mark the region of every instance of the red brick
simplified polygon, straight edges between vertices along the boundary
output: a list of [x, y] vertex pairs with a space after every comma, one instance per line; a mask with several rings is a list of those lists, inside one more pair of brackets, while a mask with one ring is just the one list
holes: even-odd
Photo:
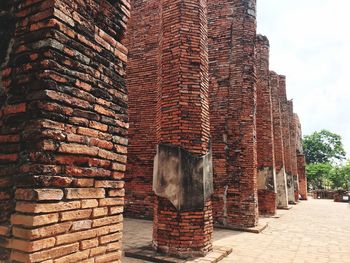
[[105, 196], [105, 190], [102, 188], [68, 188], [66, 189], [65, 190], [65, 194], [67, 199], [85, 199], [104, 198]]

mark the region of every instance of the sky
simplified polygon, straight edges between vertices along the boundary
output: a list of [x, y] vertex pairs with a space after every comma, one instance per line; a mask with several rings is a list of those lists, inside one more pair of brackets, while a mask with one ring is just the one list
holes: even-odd
[[344, 145], [348, 158], [350, 158], [350, 29], [350, 0], [257, 0], [258, 24], [258, 33], [268, 36], [270, 43], [270, 69], [287, 76], [287, 97], [294, 100], [294, 111], [298, 114], [302, 124], [303, 134], [307, 135], [322, 129], [327, 129], [342, 136]]

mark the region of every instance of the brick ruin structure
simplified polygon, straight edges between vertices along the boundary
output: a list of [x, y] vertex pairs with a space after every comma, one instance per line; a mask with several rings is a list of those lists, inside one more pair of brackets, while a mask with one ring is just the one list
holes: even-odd
[[129, 51], [127, 73], [127, 83], [129, 95], [129, 119], [130, 125], [129, 132], [128, 159], [125, 180], [126, 197], [125, 214], [131, 217], [153, 219], [153, 209], [154, 195], [152, 190], [153, 174], [153, 162], [156, 151], [157, 142], [156, 133], [157, 89], [159, 53], [160, 11], [159, 1], [152, 0], [148, 1], [136, 0], [131, 2], [131, 15], [128, 27], [126, 42]]
[[291, 160], [291, 172], [293, 180], [292, 182], [294, 190], [294, 202], [298, 202], [299, 198], [299, 186], [297, 162], [297, 125], [295, 121], [294, 112], [294, 107], [293, 100], [289, 100], [288, 103], [289, 122], [290, 132], [290, 140]]
[[287, 185], [288, 199], [288, 203], [295, 204], [294, 185], [294, 181], [292, 173], [292, 163], [291, 140], [290, 117], [291, 104], [287, 101], [286, 84], [286, 77], [280, 74], [279, 79], [279, 97], [281, 105], [282, 125], [283, 144], [284, 152], [283, 150], [284, 156], [284, 160], [286, 177]]
[[274, 150], [274, 154], [276, 177], [276, 187], [277, 193], [276, 200], [277, 208], [284, 209], [288, 208], [288, 195], [287, 180], [285, 168], [285, 164], [284, 153], [285, 149], [284, 146], [284, 142], [282, 114], [282, 105], [279, 94], [280, 82], [280, 76], [276, 73], [270, 70], [269, 79], [269, 84], [271, 88], [272, 107], [273, 123], [273, 132]]
[[12, 262], [54, 262], [92, 262], [116, 262], [121, 256], [121, 246], [124, 186], [123, 176], [126, 162], [128, 117], [127, 112], [127, 94], [125, 82], [125, 71], [127, 59], [127, 50], [122, 44], [130, 7], [128, 1], [24, 0], [20, 1], [1, 1], [1, 8], [6, 10], [7, 18], [2, 17], [2, 32], [9, 22], [11, 26], [6, 33], [7, 47], [2, 47], [2, 71], [0, 122], [0, 209], [0, 259]]
[[275, 215], [277, 207], [276, 194], [277, 193], [276, 184], [275, 156], [274, 151], [273, 117], [272, 96], [270, 81], [269, 60], [269, 40], [264, 36], [258, 34], [256, 41], [256, 60], [257, 82], [257, 94], [256, 117], [257, 149], [257, 156], [258, 172], [257, 176], [258, 200], [259, 211], [260, 215]]
[[240, 228], [253, 227], [258, 224], [257, 167], [256, 142], [256, 117], [255, 113], [256, 97], [255, 43], [256, 39], [256, 1], [229, 0], [220, 1], [208, 0], [208, 9], [210, 84], [210, 114], [213, 157], [214, 188], [213, 203], [213, 217], [216, 224], [227, 227]]
[[213, 225], [229, 228], [250, 228], [258, 225], [259, 215], [274, 215], [277, 206], [283, 209], [300, 198], [306, 199], [305, 159], [302, 154], [300, 121], [293, 113], [292, 103], [287, 98], [285, 77], [269, 70], [269, 39], [256, 34], [256, 0], [161, 0], [87, 0], [5, 0], [0, 3], [0, 155], [0, 262], [120, 262], [123, 216], [153, 219], [153, 246], [157, 251], [178, 256], [202, 256], [212, 250]]
[[296, 142], [297, 147], [296, 151], [297, 155], [297, 169], [299, 189], [298, 190], [299, 197], [303, 200], [307, 200], [308, 198], [307, 184], [306, 169], [306, 161], [305, 156], [303, 152], [302, 137], [302, 133], [301, 124], [299, 118], [297, 114], [294, 114], [294, 119], [297, 130], [296, 131]]

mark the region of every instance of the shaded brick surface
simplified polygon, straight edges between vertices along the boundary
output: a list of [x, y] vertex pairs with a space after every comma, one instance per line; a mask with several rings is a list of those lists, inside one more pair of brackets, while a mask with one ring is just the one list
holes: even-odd
[[286, 173], [285, 170], [283, 133], [282, 117], [281, 99], [279, 95], [279, 79], [280, 79], [279, 75], [271, 71], [269, 80], [270, 82], [272, 102], [273, 116], [273, 125], [274, 147], [275, 166], [276, 172], [276, 181], [277, 197], [276, 195], [277, 206], [280, 208], [284, 208], [288, 207], [288, 194]]
[[272, 191], [270, 191], [263, 189], [259, 189], [258, 192], [258, 198], [259, 212], [261, 215], [272, 216], [276, 214], [277, 205], [276, 204], [276, 193]]
[[[188, 0], [173, 1], [169, 0], [160, 1], [161, 9], [161, 21], [159, 62], [157, 90], [157, 143], [180, 146], [195, 156], [200, 156], [208, 152], [210, 132], [209, 121], [209, 96], [207, 10], [206, 1]], [[203, 255], [212, 250], [212, 243], [211, 236], [213, 231], [211, 201], [202, 209], [178, 212], [168, 200], [157, 196], [155, 200], [153, 236], [153, 245], [159, 251], [180, 256], [196, 254]]]
[[244, 1], [240, 0], [228, 1], [217, 1], [209, 0], [208, 6], [209, 46], [210, 76], [210, 96], [211, 130], [213, 153], [214, 183], [213, 212], [215, 223], [228, 226], [249, 227], [257, 225], [258, 218], [257, 195], [257, 186], [256, 131], [255, 109], [256, 99], [255, 48], [256, 28], [255, 1]]
[[[1, 213], [1, 223], [8, 231], [2, 231], [1, 247], [12, 250], [10, 254], [3, 250], [0, 254], [12, 262], [43, 262], [47, 260], [54, 262], [81, 262], [87, 258], [98, 262], [119, 262], [121, 255], [120, 245], [122, 226], [123, 196], [123, 170], [119, 168], [126, 163], [126, 135], [128, 126], [127, 109], [127, 94], [124, 81], [127, 49], [121, 44], [129, 14], [129, 1], [82, 1], [76, 0], [26, 1], [15, 3], [14, 11], [17, 21], [13, 47], [7, 64], [2, 69], [2, 84], [8, 97], [2, 103], [0, 111], [0, 176], [1, 187], [9, 187], [12, 181], [16, 189], [15, 193], [8, 193], [6, 199], [16, 202], [1, 201], [1, 206], [6, 205], [8, 214]], [[15, 205], [15, 213], [10, 209]]]
[[305, 155], [301, 154], [300, 153], [297, 157], [298, 163], [298, 170], [299, 188], [299, 193], [301, 197], [302, 200], [307, 200], [308, 198], [307, 186], [306, 167]]
[[[289, 201], [294, 202], [306, 193], [305, 162], [302, 157], [300, 124], [293, 112], [292, 102], [287, 100], [285, 77], [268, 71], [268, 44], [262, 36], [256, 37], [256, 0], [172, 0], [152, 1], [103, 0], [24, 0], [19, 2], [6, 0], [0, 2], [0, 62], [1, 66], [0, 107], [0, 259], [14, 262], [120, 262], [124, 196], [126, 195], [126, 215], [154, 219], [153, 245], [157, 250], [178, 256], [207, 254], [212, 248], [213, 219], [219, 225], [234, 228], [255, 227], [258, 222], [258, 207], [262, 214], [273, 214], [277, 201], [280, 207], [286, 207], [286, 181], [289, 189]], [[212, 144], [214, 167], [214, 196], [205, 203], [204, 209], [179, 212], [165, 199], [152, 194], [153, 162], [157, 144], [168, 144], [182, 147], [197, 157], [206, 154]], [[128, 91], [125, 82], [127, 57], [129, 56], [127, 72]], [[257, 171], [264, 182], [258, 186]], [[277, 184], [273, 178], [276, 168]], [[127, 37], [123, 37], [128, 23]]]
[[185, 257], [199, 257], [203, 256], [212, 250], [212, 236], [213, 230], [212, 209], [210, 200], [207, 202], [203, 210], [184, 212], [179, 213], [171, 203], [167, 199], [156, 196], [155, 199], [155, 212], [153, 236], [153, 243], [156, 247], [158, 251], [170, 255]]
[[302, 139], [302, 129], [299, 117], [295, 112], [294, 115], [294, 119], [296, 127], [296, 143], [297, 161], [298, 185], [299, 183], [298, 195], [300, 195], [302, 200], [307, 200], [308, 198], [307, 184], [306, 169], [306, 164], [305, 155], [303, 154]]
[[[258, 35], [256, 39], [256, 60], [257, 82], [257, 99], [256, 122], [257, 144], [257, 174], [258, 190], [265, 190], [263, 191], [258, 191], [259, 205], [259, 212], [262, 216], [267, 213], [269, 215], [274, 214], [273, 208], [276, 207], [276, 182], [275, 159], [274, 151], [273, 128], [272, 102], [271, 93], [271, 88], [269, 84], [269, 42], [266, 36]], [[270, 196], [274, 196], [274, 198], [270, 198]], [[271, 209], [266, 209], [267, 206]], [[274, 203], [269, 204], [270, 201]]]
[[288, 115], [290, 131], [290, 142], [291, 162], [291, 172], [293, 180], [294, 201], [297, 202], [299, 199], [299, 183], [298, 179], [297, 162], [297, 127], [294, 116], [294, 111], [293, 100], [289, 100], [288, 103]]
[[153, 218], [153, 193], [152, 189], [153, 167], [153, 160], [156, 153], [156, 116], [158, 57], [159, 53], [160, 11], [160, 6], [159, 1], [154, 0], [148, 1], [135, 0], [131, 2], [131, 18], [129, 22], [126, 46], [127, 45], [129, 52], [127, 72], [127, 83], [129, 95], [129, 109], [130, 123], [129, 136], [128, 159], [126, 175], [126, 215], [135, 217], [146, 218]]
[[292, 158], [291, 145], [290, 122], [290, 114], [291, 110], [290, 105], [287, 100], [286, 85], [286, 77], [281, 75], [279, 77], [279, 94], [281, 106], [282, 122], [283, 145], [284, 149], [284, 160], [286, 176], [288, 193], [288, 203], [295, 203], [294, 188], [294, 180], [292, 172]]

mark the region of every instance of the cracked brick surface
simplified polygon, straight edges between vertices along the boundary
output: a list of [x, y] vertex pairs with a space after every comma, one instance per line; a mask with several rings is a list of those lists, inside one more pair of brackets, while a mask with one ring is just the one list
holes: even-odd
[[0, 109], [0, 187], [7, 189], [0, 202], [0, 207], [9, 213], [1, 213], [1, 259], [17, 262], [82, 262], [89, 259], [98, 262], [119, 262], [121, 254], [121, 240], [124, 187], [123, 177], [126, 163], [128, 118], [127, 113], [127, 94], [124, 80], [127, 54], [126, 48], [121, 44], [129, 15], [129, 1], [84, 1], [76, 0], [28, 1], [13, 4], [13, 13], [16, 18], [14, 42], [8, 61], [2, 68], [2, 83], [7, 95]]

